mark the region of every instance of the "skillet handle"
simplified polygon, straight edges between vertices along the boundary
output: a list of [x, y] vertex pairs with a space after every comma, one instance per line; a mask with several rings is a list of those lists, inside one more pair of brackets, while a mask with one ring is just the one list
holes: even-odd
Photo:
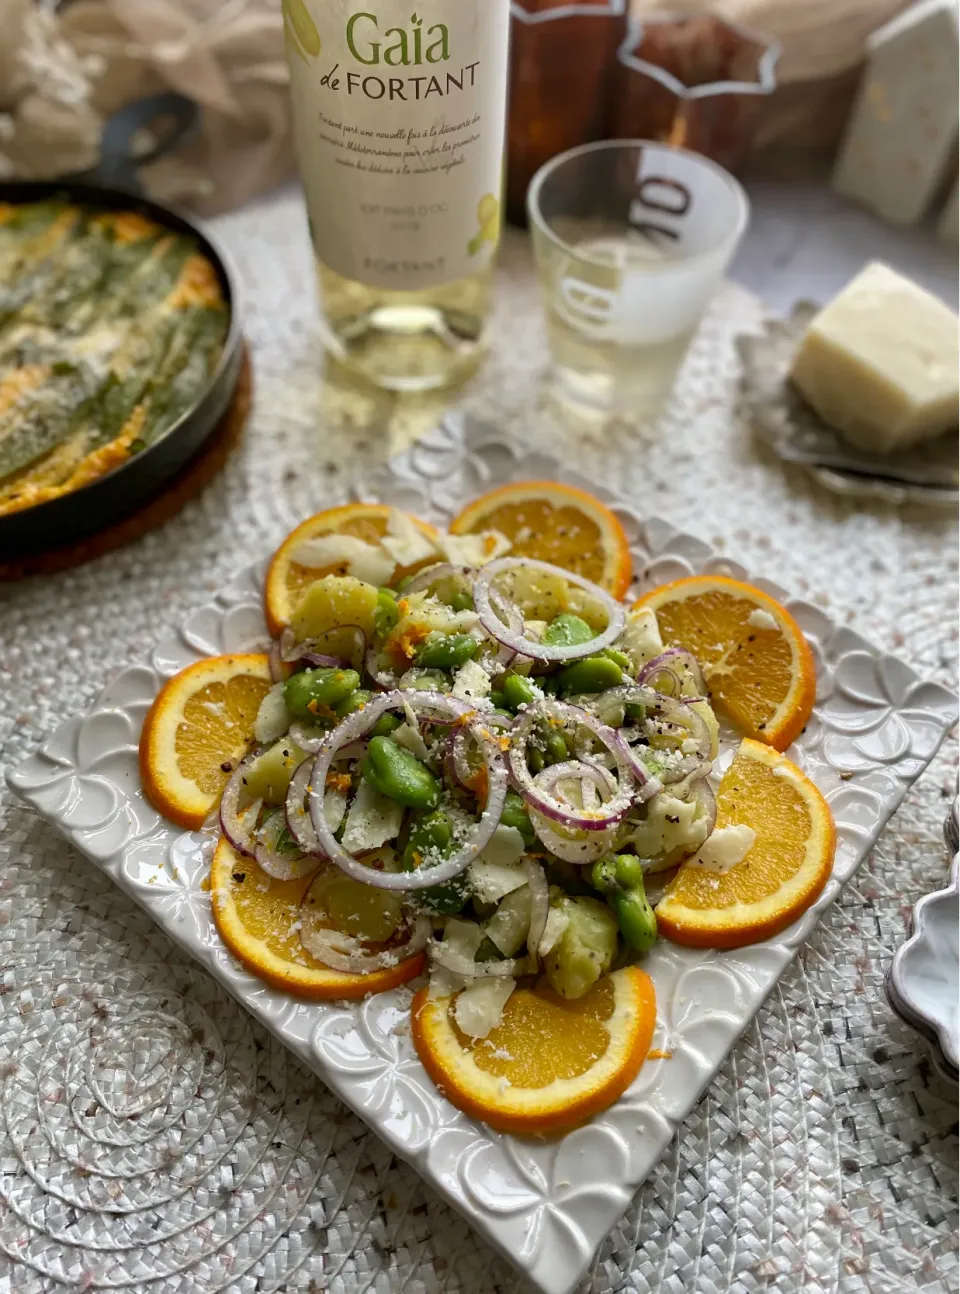
[[[147, 97], [125, 105], [116, 111], [106, 122], [101, 141], [101, 152], [99, 162], [82, 176], [84, 181], [95, 185], [123, 190], [140, 196], [144, 191], [137, 169], [169, 153], [195, 132], [200, 115], [195, 102], [178, 93], [171, 91]], [[134, 139], [138, 132], [152, 125], [157, 118], [163, 118], [161, 133], [153, 147], [143, 152], [135, 152]]]

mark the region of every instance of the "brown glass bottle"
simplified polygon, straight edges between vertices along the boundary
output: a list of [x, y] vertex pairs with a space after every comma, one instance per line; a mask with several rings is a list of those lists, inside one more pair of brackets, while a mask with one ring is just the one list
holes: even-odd
[[559, 0], [512, 0], [511, 44], [507, 146], [507, 216], [513, 223], [526, 224], [525, 199], [529, 182], [540, 166], [566, 149], [608, 136], [612, 115], [617, 49], [627, 30], [626, 0], [580, 0], [576, 3], [564, 3]]

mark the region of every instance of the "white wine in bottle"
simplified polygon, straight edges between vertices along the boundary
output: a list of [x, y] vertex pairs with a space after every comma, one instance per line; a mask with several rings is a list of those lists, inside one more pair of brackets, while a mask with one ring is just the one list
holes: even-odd
[[492, 262], [499, 242], [510, 0], [283, 0], [297, 146], [317, 267], [324, 342], [334, 356], [381, 387], [397, 390], [426, 390], [457, 382], [474, 369], [481, 352], [490, 296]]

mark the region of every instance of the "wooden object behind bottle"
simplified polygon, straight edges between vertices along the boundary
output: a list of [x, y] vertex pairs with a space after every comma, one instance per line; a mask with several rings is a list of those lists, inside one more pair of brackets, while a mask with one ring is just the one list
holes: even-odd
[[[612, 116], [617, 48], [627, 32], [626, 0], [590, 0], [572, 5], [552, 0], [513, 0], [507, 141], [507, 217], [513, 224], [526, 224], [525, 197], [531, 178], [546, 161], [577, 145], [608, 137]], [[550, 10], [560, 10], [562, 16], [549, 17]]]

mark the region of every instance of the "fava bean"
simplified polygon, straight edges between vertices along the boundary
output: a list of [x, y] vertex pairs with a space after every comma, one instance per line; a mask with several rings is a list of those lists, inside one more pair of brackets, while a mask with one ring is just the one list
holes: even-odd
[[359, 688], [346, 697], [334, 707], [334, 714], [340, 719], [361, 709], [373, 699], [373, 694], [369, 689]]
[[521, 675], [511, 672], [504, 677], [502, 689], [507, 708], [515, 712], [519, 710], [521, 706], [530, 704], [537, 700], [537, 694], [532, 683]]
[[489, 698], [495, 709], [500, 710], [507, 710], [506, 698], [505, 693], [501, 690], [494, 689], [489, 693]]
[[384, 640], [398, 622], [399, 618], [396, 595], [393, 591], [385, 588], [379, 588], [377, 595], [377, 600], [374, 612], [374, 629], [376, 638], [380, 641]]
[[592, 656], [577, 661], [563, 669], [558, 676], [560, 693], [565, 694], [598, 693], [623, 683], [622, 670], [615, 662], [604, 656]]
[[472, 596], [467, 592], [463, 591], [455, 594], [451, 599], [450, 604], [453, 611], [457, 612], [470, 611], [474, 610], [474, 602]]
[[546, 734], [544, 740], [544, 760], [546, 765], [551, 765], [563, 762], [570, 758], [569, 750], [562, 734], [554, 729], [549, 729]]
[[457, 634], [431, 633], [416, 651], [416, 665], [426, 668], [453, 670], [459, 669], [476, 654], [479, 644], [478, 640], [471, 635]]
[[592, 627], [580, 617], [571, 613], [563, 613], [555, 618], [546, 629], [543, 639], [544, 643], [550, 645], [564, 646], [581, 644], [589, 641], [597, 636]]
[[[449, 856], [456, 845], [451, 821], [443, 811], [438, 810], [418, 817], [411, 823], [407, 844], [401, 856], [401, 864], [404, 870], [413, 871], [424, 865], [430, 867], [432, 858], [438, 861]], [[469, 883], [464, 873], [446, 883], [418, 891], [415, 896], [416, 902], [427, 911], [441, 915], [450, 915], [460, 912], [466, 904], [469, 894]]]
[[379, 718], [374, 726], [371, 730], [371, 737], [387, 737], [403, 724], [404, 720], [397, 715], [392, 713], [385, 713]]
[[303, 671], [292, 675], [284, 684], [284, 699], [288, 710], [293, 717], [301, 719], [313, 719], [324, 711], [331, 711], [359, 688], [360, 676], [354, 669], [318, 668]]
[[632, 663], [629, 656], [625, 653], [614, 647], [608, 647], [601, 654], [612, 661], [619, 666], [621, 670], [629, 674], [632, 670]]
[[505, 826], [512, 827], [519, 831], [526, 845], [533, 845], [536, 841], [536, 836], [532, 826], [526, 804], [522, 797], [514, 791], [508, 791], [500, 818], [500, 823]]
[[658, 933], [656, 915], [645, 895], [643, 872], [639, 859], [632, 854], [610, 856], [597, 862], [592, 869], [591, 878], [596, 888], [604, 893], [617, 919], [619, 929], [629, 947], [637, 952], [647, 952], [655, 945]]
[[378, 737], [370, 739], [367, 752], [360, 766], [362, 776], [373, 788], [404, 806], [420, 809], [434, 809], [439, 801], [439, 783], [427, 767], [411, 753], [386, 737]]

